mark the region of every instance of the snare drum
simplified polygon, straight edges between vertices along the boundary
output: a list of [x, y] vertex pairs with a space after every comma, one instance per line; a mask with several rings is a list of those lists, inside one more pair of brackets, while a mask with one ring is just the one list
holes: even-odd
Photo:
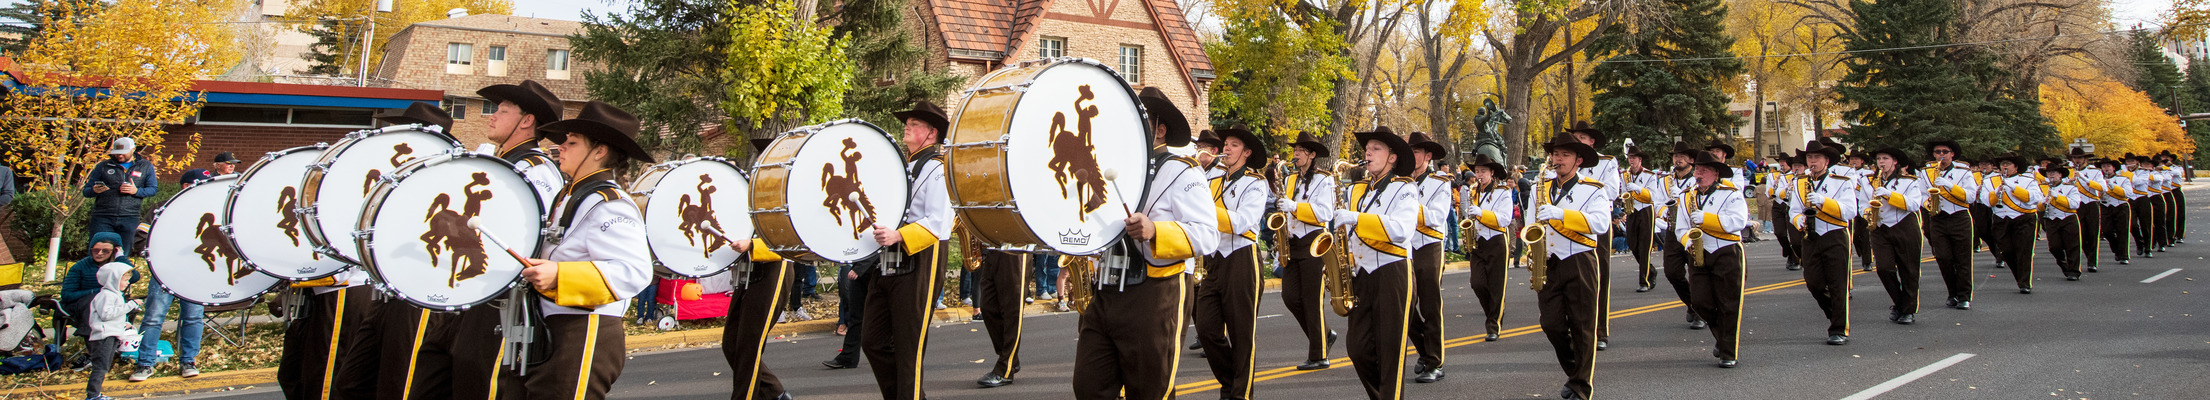
[[778, 135], [761, 154], [753, 170], [752, 215], [761, 239], [774, 251], [787, 258], [848, 263], [871, 257], [882, 248], [873, 238], [872, 229], [878, 225], [897, 229], [905, 213], [911, 185], [903, 154], [883, 130], [855, 118], [796, 129]]
[[525, 256], [535, 254], [545, 225], [539, 195], [512, 165], [494, 156], [468, 152], [452, 152], [427, 156], [397, 169], [375, 187], [359, 215], [354, 247], [379, 288], [419, 307], [436, 310], [464, 309], [503, 296], [516, 281], [525, 266], [500, 250], [469, 224], [475, 220], [502, 243]]
[[166, 291], [184, 301], [207, 306], [219, 306], [247, 302], [276, 287], [282, 281], [277, 277], [255, 271], [240, 254], [236, 245], [224, 231], [231, 229], [220, 223], [226, 219], [225, 201], [237, 181], [237, 175], [223, 175], [194, 185], [179, 192], [156, 211], [150, 229], [145, 259], [154, 278]]
[[317, 251], [345, 262], [359, 264], [360, 258], [350, 236], [367, 195], [382, 178], [411, 160], [447, 152], [460, 147], [459, 143], [442, 134], [410, 124], [354, 132], [327, 150], [306, 169], [304, 179], [300, 184], [302, 211], [304, 232]]
[[[974, 89], [967, 90], [953, 119], [947, 155], [951, 169], [951, 203], [981, 240], [1003, 250], [1046, 251], [1077, 255], [1095, 255], [1119, 239], [1125, 227], [1126, 210], [1139, 204], [1146, 190], [1150, 132], [1135, 93], [1116, 72], [1092, 59], [1056, 58], [1022, 63], [984, 75]], [[1103, 171], [1117, 171], [1117, 179], [1108, 182]]]
[[735, 247], [737, 242], [751, 240], [753, 233], [753, 223], [750, 217], [750, 180], [733, 165], [720, 157], [700, 157], [654, 165], [642, 174], [629, 189], [642, 212], [649, 244], [658, 272], [696, 279], [719, 273], [744, 257]]
[[298, 176], [290, 174], [305, 170], [317, 160], [328, 146], [323, 143], [270, 153], [244, 172], [233, 187], [224, 207], [226, 211], [223, 225], [234, 243], [250, 244], [237, 249], [251, 267], [279, 278], [294, 280], [312, 280], [338, 274], [352, 265], [316, 251], [311, 240], [305, 238], [304, 231], [313, 222], [298, 212], [309, 204], [304, 201]]

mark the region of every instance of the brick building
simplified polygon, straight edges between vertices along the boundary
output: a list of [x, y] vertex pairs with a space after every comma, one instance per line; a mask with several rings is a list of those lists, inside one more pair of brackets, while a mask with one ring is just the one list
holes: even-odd
[[566, 36], [581, 32], [580, 22], [489, 14], [479, 14], [419, 23], [406, 27], [388, 40], [379, 64], [372, 72], [375, 82], [387, 82], [390, 87], [442, 91], [444, 106], [454, 115], [456, 136], [465, 144], [487, 143], [488, 115], [495, 111], [495, 104], [489, 103], [475, 93], [479, 88], [536, 79], [566, 103], [570, 116], [589, 100], [583, 80], [585, 71], [595, 69], [597, 65], [573, 59]]
[[[908, 15], [910, 21], [918, 21], [919, 38], [935, 56], [931, 66], [948, 68], [953, 73], [971, 80], [1008, 64], [1045, 57], [1080, 57], [1099, 60], [1123, 74], [1135, 88], [1157, 87], [1174, 99], [1195, 130], [1209, 127], [1206, 89], [1215, 77], [1210, 61], [1182, 10], [1174, 0], [913, 0], [915, 15]], [[957, 92], [946, 102], [948, 111], [958, 107]]]

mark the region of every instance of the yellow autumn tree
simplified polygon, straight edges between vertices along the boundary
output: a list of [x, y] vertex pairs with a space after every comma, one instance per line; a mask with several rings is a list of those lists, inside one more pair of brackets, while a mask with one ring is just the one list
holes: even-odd
[[2076, 139], [2084, 138], [2094, 145], [2097, 153], [2107, 155], [2132, 154], [2152, 154], [2168, 150], [2176, 154], [2193, 154], [2196, 145], [2174, 118], [2168, 115], [2144, 93], [2130, 88], [2118, 81], [2109, 78], [2085, 82], [2044, 84], [2040, 89], [2041, 112], [2057, 130], [2062, 143], [2069, 143]]
[[230, 44], [234, 31], [228, 25], [210, 21], [226, 21], [242, 0], [45, 0], [41, 35], [15, 56], [18, 86], [5, 95], [6, 109], [0, 112], [0, 148], [23, 149], [36, 156], [7, 160], [18, 173], [30, 177], [28, 192], [45, 196], [53, 221], [48, 245], [46, 279], [52, 280], [55, 257], [65, 220], [84, 203], [80, 190], [88, 171], [106, 158], [106, 145], [117, 138], [132, 138], [160, 173], [172, 174], [186, 166], [199, 144], [197, 133], [181, 144], [185, 152], [167, 153], [163, 124], [176, 124], [197, 113], [201, 103], [188, 91], [196, 78], [221, 72], [240, 57]]
[[[360, 34], [372, 33], [368, 64], [372, 69], [379, 62], [385, 44], [394, 34], [415, 23], [445, 19], [452, 9], [463, 9], [472, 14], [497, 14], [512, 15], [512, 0], [393, 0], [390, 12], [375, 12], [377, 0], [272, 0], [289, 2], [291, 6], [284, 18], [293, 22], [293, 28], [318, 38], [308, 56], [313, 65], [307, 72], [315, 74], [358, 74]], [[364, 18], [372, 13], [374, 17], [373, 32], [367, 32], [370, 27]], [[554, 16], [574, 19], [579, 16]]]

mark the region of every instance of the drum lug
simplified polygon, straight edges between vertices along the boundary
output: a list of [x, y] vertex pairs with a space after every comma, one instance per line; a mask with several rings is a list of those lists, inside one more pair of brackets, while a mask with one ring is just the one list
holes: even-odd
[[351, 232], [351, 236], [356, 240], [371, 240], [373, 229], [362, 229]]
[[1001, 91], [1012, 91], [1018, 93], [1024, 93], [1032, 84], [1032, 82], [1025, 82], [1021, 83], [971, 89], [963, 91], [968, 94], [983, 93]]
[[982, 147], [1001, 145], [1008, 142], [1002, 136], [999, 140], [991, 141], [960, 143], [944, 145], [944, 147], [949, 148]]

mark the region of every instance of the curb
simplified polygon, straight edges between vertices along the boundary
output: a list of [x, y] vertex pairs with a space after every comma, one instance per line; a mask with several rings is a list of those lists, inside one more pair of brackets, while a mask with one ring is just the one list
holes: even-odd
[[[120, 398], [217, 392], [276, 385], [276, 367], [208, 373], [191, 379], [169, 376], [136, 383], [110, 381], [107, 385], [105, 395]], [[708, 345], [720, 342], [724, 331], [722, 327], [714, 327], [625, 337], [625, 346], [629, 353]], [[84, 386], [80, 383], [23, 388], [0, 392], [0, 398], [13, 398], [17, 396], [72, 398], [82, 393]], [[835, 331], [836, 321], [833, 317], [779, 324], [769, 331], [771, 336], [785, 336]], [[964, 322], [971, 320], [975, 314], [970, 307], [952, 307], [935, 311], [934, 322], [939, 323]], [[1058, 313], [1050, 302], [1039, 301], [1024, 306], [1022, 314], [1028, 316]], [[1468, 268], [1468, 262], [1460, 261], [1446, 264], [1444, 271]], [[1278, 278], [1265, 280], [1264, 290], [1277, 290], [1281, 284]]]

